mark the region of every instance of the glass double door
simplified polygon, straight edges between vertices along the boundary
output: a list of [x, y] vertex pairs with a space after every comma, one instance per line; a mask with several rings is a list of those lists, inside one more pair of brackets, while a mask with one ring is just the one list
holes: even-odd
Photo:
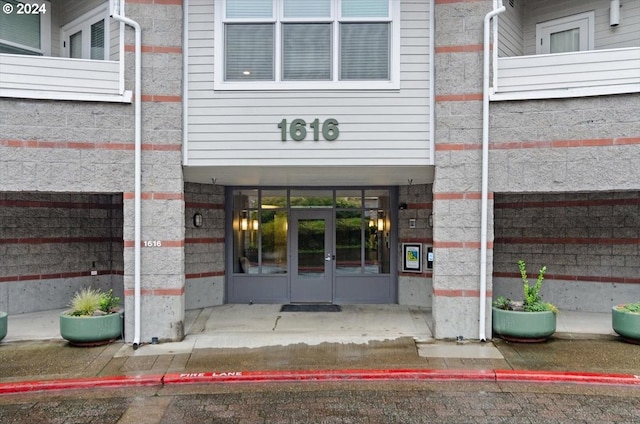
[[291, 258], [290, 268], [291, 286], [290, 297], [292, 303], [331, 303], [333, 299], [334, 275], [335, 271], [334, 228], [334, 210], [311, 209], [299, 210], [291, 210], [290, 228]]

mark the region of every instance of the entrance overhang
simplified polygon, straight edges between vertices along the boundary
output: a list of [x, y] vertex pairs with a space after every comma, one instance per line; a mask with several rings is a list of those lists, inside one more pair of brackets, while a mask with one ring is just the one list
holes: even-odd
[[184, 167], [184, 178], [186, 182], [209, 184], [213, 183], [225, 186], [328, 186], [334, 187], [345, 186], [395, 186], [413, 184], [428, 184], [433, 182], [434, 174], [434, 167], [426, 165], [406, 166], [381, 166], [225, 166], [190, 166]]

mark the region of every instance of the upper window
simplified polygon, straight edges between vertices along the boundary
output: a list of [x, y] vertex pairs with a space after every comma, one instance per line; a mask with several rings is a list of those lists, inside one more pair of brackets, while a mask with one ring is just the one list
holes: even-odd
[[109, 45], [107, 36], [109, 33], [109, 18], [106, 5], [103, 5], [83, 15], [62, 27], [62, 50], [65, 57], [86, 59], [105, 60], [109, 59]]
[[0, 0], [0, 6], [2, 10], [0, 14], [0, 53], [36, 55], [51, 55], [51, 18], [50, 3], [46, 1], [40, 1], [36, 3], [30, 3], [14, 0]]
[[356, 88], [394, 88], [397, 80], [399, 55], [398, 51], [399, 39], [397, 1], [385, 0], [225, 0], [217, 3], [216, 47], [224, 60], [217, 62], [215, 80], [217, 89]]
[[559, 53], [592, 50], [594, 45], [594, 29], [595, 13], [592, 11], [536, 24], [537, 54]]

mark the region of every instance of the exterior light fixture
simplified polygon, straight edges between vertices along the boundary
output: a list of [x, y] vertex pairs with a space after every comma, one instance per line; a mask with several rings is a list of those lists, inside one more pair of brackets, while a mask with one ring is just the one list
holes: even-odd
[[245, 211], [242, 212], [242, 217], [240, 221], [240, 227], [242, 231], [244, 231], [248, 230], [248, 223], [247, 212]]
[[253, 219], [255, 220], [252, 220], [252, 229], [255, 231], [257, 231], [259, 227], [259, 223], [257, 219]]
[[377, 230], [381, 232], [384, 231], [385, 225], [384, 213], [381, 211], [380, 210], [378, 215], [377, 222]]
[[620, 0], [612, 0], [610, 4], [610, 26], [615, 27], [613, 26], [618, 26], [620, 22]]
[[193, 218], [193, 222], [194, 226], [199, 228], [200, 227], [203, 225], [203, 217], [201, 213], [199, 212], [198, 212], [194, 214]]

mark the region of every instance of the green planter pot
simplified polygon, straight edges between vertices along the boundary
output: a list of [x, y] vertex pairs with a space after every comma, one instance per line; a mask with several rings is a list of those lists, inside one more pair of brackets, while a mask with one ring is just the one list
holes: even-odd
[[621, 336], [622, 339], [631, 343], [640, 344], [640, 314], [617, 310], [617, 307], [612, 307], [612, 326], [614, 331]]
[[1, 340], [5, 337], [7, 333], [7, 329], [8, 317], [7, 313], [3, 312], [0, 311], [0, 340]]
[[123, 316], [122, 313], [115, 313], [101, 316], [81, 317], [68, 315], [66, 312], [60, 313], [60, 332], [61, 336], [72, 344], [78, 346], [96, 346], [110, 343], [121, 337], [123, 327], [122, 320]]
[[508, 341], [523, 342], [542, 342], [547, 340], [556, 330], [556, 316], [552, 311], [536, 312], [510, 311], [499, 309], [494, 307], [492, 310], [492, 325], [494, 334]]

